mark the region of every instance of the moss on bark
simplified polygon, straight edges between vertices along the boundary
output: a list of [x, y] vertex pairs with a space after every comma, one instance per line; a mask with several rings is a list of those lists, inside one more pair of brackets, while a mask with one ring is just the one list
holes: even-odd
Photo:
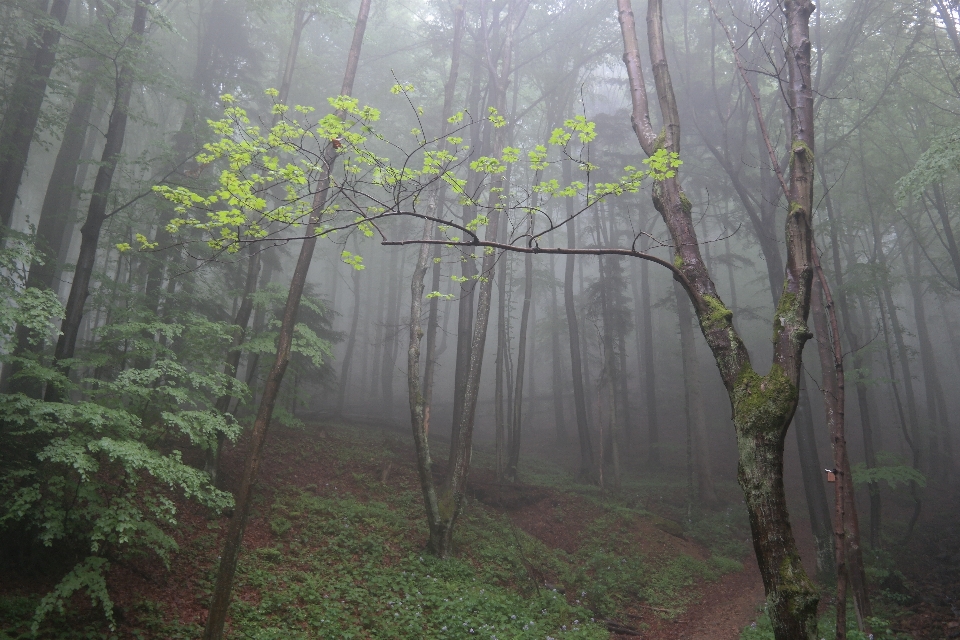
[[767, 376], [760, 376], [749, 365], [744, 367], [737, 380], [734, 390], [734, 420], [737, 427], [744, 435], [772, 434], [781, 429], [793, 412], [799, 396], [799, 390], [789, 379], [778, 364], [774, 364]]

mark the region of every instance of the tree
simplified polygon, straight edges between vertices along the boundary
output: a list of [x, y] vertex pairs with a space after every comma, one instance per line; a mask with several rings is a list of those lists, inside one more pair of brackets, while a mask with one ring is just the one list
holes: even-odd
[[35, 135], [50, 76], [56, 63], [57, 49], [70, 4], [70, 0], [54, 0], [50, 7], [49, 0], [43, 0], [31, 8], [36, 12], [32, 18], [37, 35], [28, 39], [27, 51], [11, 92], [0, 130], [0, 225], [7, 228], [12, 225], [12, 216], [31, 143]]
[[[67, 301], [60, 337], [57, 343], [54, 358], [62, 376], [68, 375], [70, 368], [69, 360], [74, 356], [85, 302], [89, 293], [88, 289], [93, 271], [102, 227], [108, 216], [107, 207], [114, 174], [119, 163], [124, 142], [134, 81], [134, 66], [146, 29], [149, 5], [142, 0], [135, 0], [129, 41], [116, 54], [122, 61], [116, 77], [115, 94], [101, 159], [86, 219], [81, 229], [81, 246], [73, 281]], [[47, 386], [44, 398], [53, 402], [62, 396], [62, 384], [52, 383]]]
[[[327, 203], [332, 169], [337, 157], [337, 148], [333, 141], [327, 141], [324, 147], [320, 172], [299, 257], [291, 282], [281, 324], [275, 361], [268, 375], [253, 428], [243, 476], [236, 497], [236, 505], [229, 527], [221, 556], [214, 593], [204, 632], [204, 640], [216, 640], [222, 637], [244, 530], [249, 512], [254, 486], [262, 456], [262, 452], [268, 429], [285, 371], [289, 363], [297, 315], [317, 240], [318, 228]], [[349, 96], [353, 91], [371, 0], [361, 0], [341, 90], [341, 96]], [[341, 111], [338, 117], [342, 118], [345, 113]]]
[[[802, 348], [811, 335], [807, 327], [813, 271], [812, 250], [814, 111], [810, 58], [809, 18], [814, 9], [813, 2], [789, 0], [782, 5], [788, 38], [787, 60], [789, 75], [787, 94], [790, 117], [790, 208], [786, 224], [787, 256], [784, 287], [779, 299], [774, 324], [774, 358], [770, 372], [763, 377], [753, 370], [748, 353], [733, 324], [733, 313], [723, 304], [701, 256], [692, 218], [692, 204], [684, 195], [677, 176], [659, 182], [653, 191], [654, 204], [670, 231], [676, 253], [677, 276], [691, 300], [703, 334], [713, 354], [731, 402], [740, 453], [738, 477], [746, 499], [757, 556], [768, 597], [769, 613], [778, 640], [816, 637], [817, 592], [801, 567], [789, 521], [782, 484], [783, 439], [797, 406]], [[648, 44], [664, 129], [658, 137], [652, 127], [630, 0], [618, 0], [633, 110], [631, 121], [641, 146], [649, 157], [661, 147], [678, 154], [680, 146], [680, 118], [667, 63], [663, 35], [661, 1], [651, 0], [647, 6]]]

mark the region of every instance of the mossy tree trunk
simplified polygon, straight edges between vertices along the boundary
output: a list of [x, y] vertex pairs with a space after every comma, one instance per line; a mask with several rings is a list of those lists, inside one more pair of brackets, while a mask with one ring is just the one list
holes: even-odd
[[[768, 611], [777, 640], [815, 639], [818, 593], [802, 567], [790, 524], [783, 486], [783, 453], [785, 436], [797, 405], [803, 346], [811, 335], [807, 326], [813, 270], [811, 261], [812, 235], [814, 117], [810, 62], [809, 18], [815, 6], [808, 0], [788, 0], [782, 5], [787, 29], [788, 98], [791, 117], [789, 208], [785, 233], [787, 252], [784, 283], [773, 321], [774, 356], [769, 372], [762, 376], [753, 369], [748, 352], [732, 322], [733, 313], [723, 304], [702, 258], [692, 216], [692, 205], [683, 192], [677, 175], [654, 184], [653, 203], [669, 229], [675, 253], [675, 275], [688, 294], [731, 401], [739, 451], [738, 478], [746, 500], [757, 558], [767, 595]], [[649, 51], [663, 124], [659, 136], [652, 127], [633, 13], [629, 0], [617, 0], [633, 107], [631, 120], [642, 149], [651, 156], [661, 149], [680, 153], [680, 121], [666, 57], [662, 21], [662, 0], [649, 0], [647, 15]]]

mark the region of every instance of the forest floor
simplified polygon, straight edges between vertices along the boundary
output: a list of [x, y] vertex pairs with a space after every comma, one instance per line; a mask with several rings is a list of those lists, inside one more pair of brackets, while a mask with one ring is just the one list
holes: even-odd
[[[440, 562], [422, 551], [427, 534], [412, 449], [406, 432], [361, 425], [344, 426], [317, 422], [300, 429], [277, 428], [270, 435], [237, 575], [227, 635], [239, 638], [348, 638], [492, 637], [501, 638], [646, 638], [652, 640], [728, 640], [765, 637], [762, 618], [757, 618], [764, 592], [750, 549], [746, 518], [732, 488], [729, 508], [687, 516], [684, 482], [652, 477], [626, 483], [615, 498], [575, 479], [555, 465], [533, 458], [524, 461], [523, 484], [497, 486], [490, 452], [475, 450], [468, 506], [458, 525], [456, 558]], [[47, 619], [39, 637], [72, 638], [196, 638], [202, 628], [227, 517], [212, 518], [200, 508], [182, 503], [176, 533], [180, 550], [167, 566], [150, 556], [114, 562], [107, 581], [118, 625], [112, 633], [88, 598], [75, 595], [67, 612]], [[59, 576], [38, 577], [9, 573], [0, 576], [0, 639], [28, 637], [31, 612]], [[906, 631], [913, 619], [912, 637], [927, 638], [923, 627], [951, 631], [941, 603], [952, 587], [942, 585], [935, 604], [921, 603], [899, 626]], [[242, 443], [225, 451], [224, 468], [228, 488], [237, 482], [245, 448]], [[445, 453], [445, 442], [433, 444], [435, 453]]]

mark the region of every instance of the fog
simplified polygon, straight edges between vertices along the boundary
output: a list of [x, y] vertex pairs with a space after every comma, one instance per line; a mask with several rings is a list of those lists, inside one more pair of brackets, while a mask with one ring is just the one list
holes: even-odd
[[[956, 2], [696, 2], [471, 0], [467, 2], [186, 0], [0, 1], [0, 286], [6, 299], [0, 317], [0, 583], [0, 630], [58, 637], [82, 627], [129, 637], [181, 637], [444, 637], [468, 629], [503, 637], [823, 637], [956, 637], [960, 567], [957, 520], [960, 336], [960, 255], [953, 226], [957, 216], [960, 7]], [[542, 610], [541, 626], [512, 627], [486, 601], [461, 614], [425, 600], [414, 619], [389, 620], [396, 600], [426, 584], [392, 585], [404, 560], [425, 555], [451, 595], [468, 576], [511, 606]], [[272, 610], [264, 603], [289, 591], [292, 556], [311, 562], [329, 555], [301, 594]], [[331, 525], [355, 518], [357, 532], [382, 537], [337, 559]], [[447, 573], [506, 563], [485, 535], [514, 550], [513, 577]], [[706, 562], [678, 587], [659, 582], [668, 561]], [[313, 609], [306, 594], [334, 594], [342, 609]], [[179, 606], [169, 590], [181, 580], [199, 581]], [[721, 632], [721, 590], [739, 579]], [[602, 565], [635, 563], [637, 573], [605, 576]], [[269, 532], [277, 557], [251, 566], [260, 551]], [[348, 576], [359, 592], [346, 593], [332, 575]], [[411, 514], [406, 530], [381, 524]]]

